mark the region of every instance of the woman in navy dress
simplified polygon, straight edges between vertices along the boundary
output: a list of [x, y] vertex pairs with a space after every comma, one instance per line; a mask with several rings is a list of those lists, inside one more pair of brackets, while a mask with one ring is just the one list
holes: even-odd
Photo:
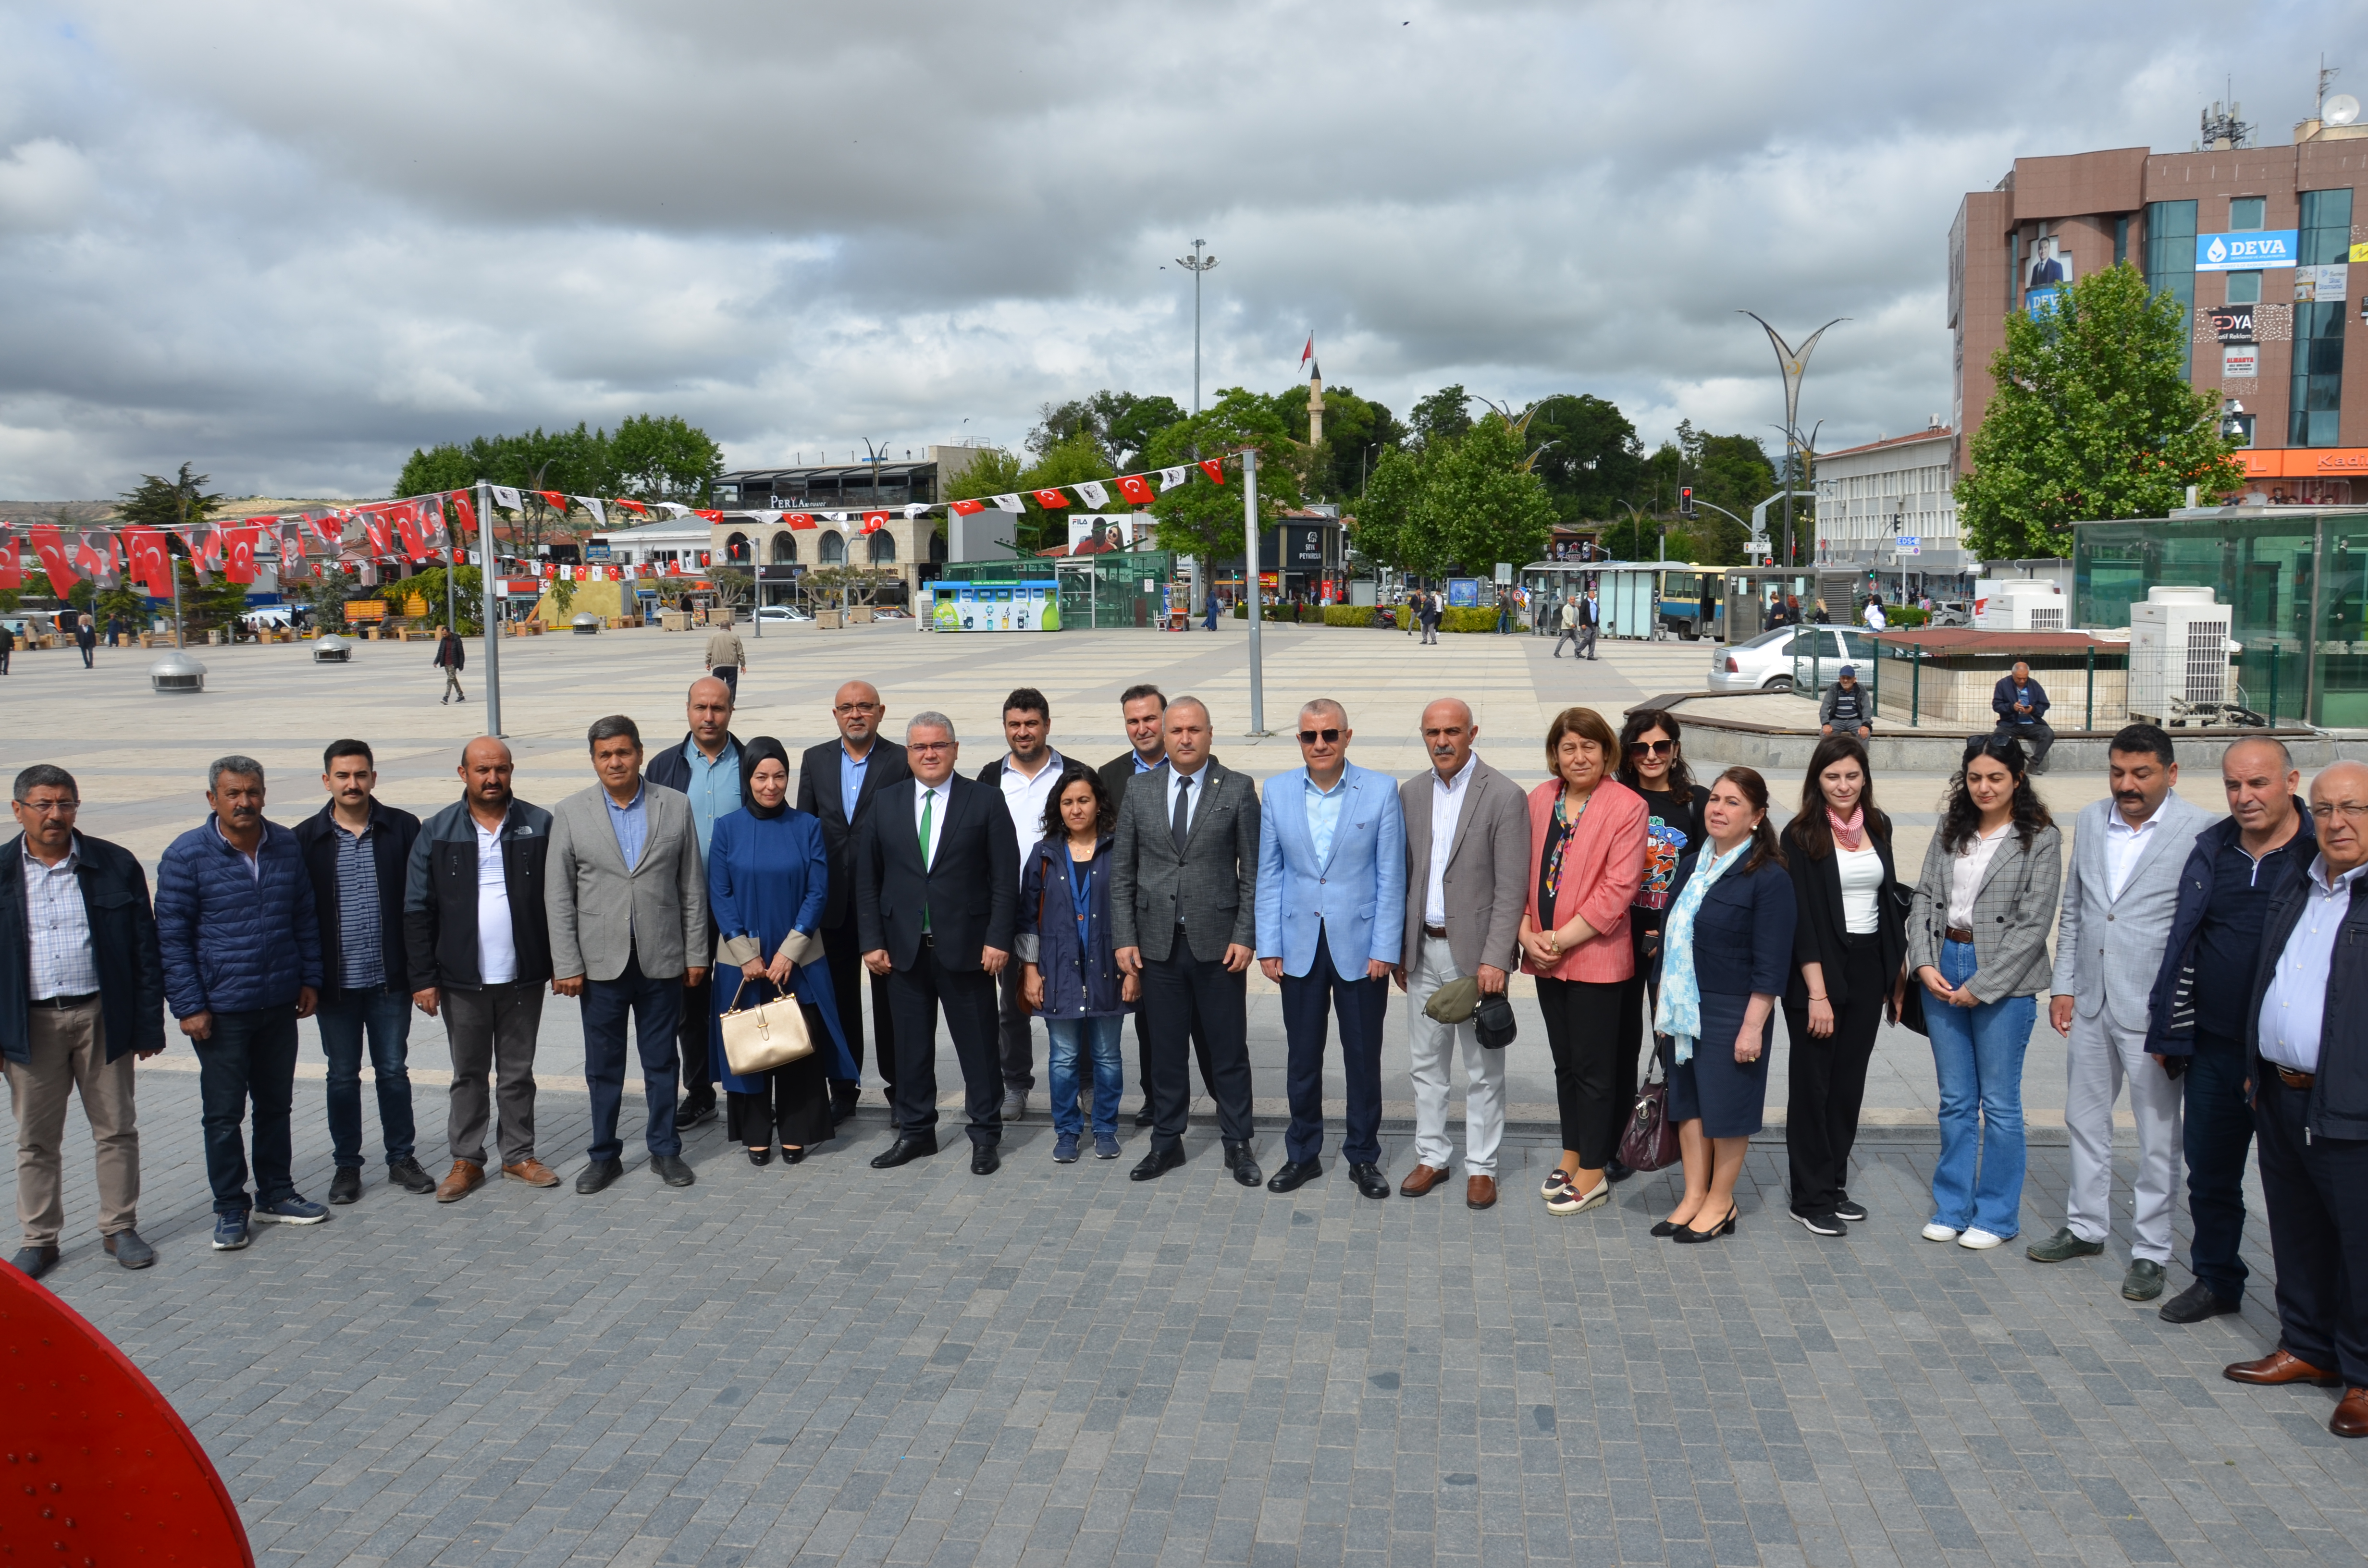
[[[711, 1029], [711, 1069], [728, 1095], [728, 1135], [744, 1142], [753, 1165], [768, 1165], [778, 1140], [786, 1162], [793, 1165], [833, 1133], [828, 1081], [859, 1076], [842, 1036], [824, 950], [816, 935], [828, 893], [828, 857], [819, 820], [788, 804], [789, 766], [786, 750], [772, 737], [757, 737], [742, 750], [753, 805], [716, 819], [707, 865], [710, 904], [720, 938]], [[798, 1062], [757, 1074], [733, 1074], [723, 1050], [720, 1017], [734, 1006], [735, 990], [747, 1006], [784, 994], [796, 998], [815, 1050]]]
[[1719, 775], [1704, 805], [1704, 843], [1681, 860], [1672, 891], [1661, 950], [1655, 1028], [1668, 1039], [1668, 1118], [1679, 1126], [1685, 1182], [1684, 1198], [1653, 1233], [1680, 1243], [1705, 1243], [1732, 1233], [1736, 1221], [1734, 1193], [1750, 1136], [1762, 1127], [1773, 1012], [1791, 967], [1798, 906], [1781, 848], [1767, 822], [1768, 789], [1759, 773], [1738, 766]]

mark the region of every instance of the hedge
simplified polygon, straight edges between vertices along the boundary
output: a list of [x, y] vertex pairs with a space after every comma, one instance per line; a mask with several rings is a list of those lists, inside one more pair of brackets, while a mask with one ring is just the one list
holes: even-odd
[[1337, 604], [1325, 607], [1324, 624], [1329, 626], [1372, 628], [1375, 623], [1375, 608], [1370, 606], [1349, 606]]
[[1471, 608], [1448, 607], [1443, 609], [1440, 631], [1452, 632], [1493, 633], [1497, 630], [1499, 612], [1495, 607]]

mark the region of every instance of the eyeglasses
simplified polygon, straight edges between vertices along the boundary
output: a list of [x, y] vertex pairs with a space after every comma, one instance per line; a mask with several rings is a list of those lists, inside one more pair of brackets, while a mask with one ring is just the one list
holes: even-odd
[[1319, 730], [1302, 730], [1297, 733], [1297, 737], [1301, 744], [1311, 745], [1321, 742], [1327, 744], [1338, 743], [1343, 733], [1339, 728], [1326, 728]]
[[33, 814], [74, 815], [78, 811], [79, 801], [75, 800], [55, 800], [40, 801], [21, 801], [15, 802]]
[[1632, 755], [1649, 755], [1655, 756], [1664, 756], [1671, 755], [1676, 750], [1676, 743], [1668, 740], [1650, 741], [1638, 740], [1631, 743], [1628, 749]]
[[2368, 802], [2348, 801], [2333, 803], [2314, 802], [2310, 807], [2311, 814], [2318, 822], [2327, 822], [2335, 812], [2340, 812], [2348, 820], [2356, 823], [2368, 818]]
[[912, 751], [931, 753], [950, 749], [955, 744], [951, 742], [928, 743], [908, 742], [907, 748]]
[[834, 709], [835, 712], [841, 714], [853, 714], [878, 710], [881, 705], [876, 703], [855, 702], [839, 704]]

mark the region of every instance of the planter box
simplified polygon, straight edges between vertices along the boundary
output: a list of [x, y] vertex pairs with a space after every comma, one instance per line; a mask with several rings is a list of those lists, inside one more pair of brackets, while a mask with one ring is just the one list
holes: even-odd
[[681, 631], [690, 630], [691, 617], [688, 612], [675, 611], [662, 612], [659, 619], [663, 629], [669, 631]]
[[822, 610], [815, 613], [814, 624], [820, 629], [830, 630], [843, 629], [845, 613], [838, 610]]
[[874, 619], [872, 606], [855, 606], [846, 612], [849, 622], [855, 624], [868, 624], [872, 622]]

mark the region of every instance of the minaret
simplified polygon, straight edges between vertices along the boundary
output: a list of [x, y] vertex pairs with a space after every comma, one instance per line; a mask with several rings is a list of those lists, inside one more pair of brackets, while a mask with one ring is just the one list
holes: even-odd
[[1321, 444], [1323, 437], [1323, 419], [1324, 408], [1320, 362], [1312, 362], [1312, 372], [1309, 386], [1308, 410], [1309, 421], [1309, 443], [1311, 447]]

